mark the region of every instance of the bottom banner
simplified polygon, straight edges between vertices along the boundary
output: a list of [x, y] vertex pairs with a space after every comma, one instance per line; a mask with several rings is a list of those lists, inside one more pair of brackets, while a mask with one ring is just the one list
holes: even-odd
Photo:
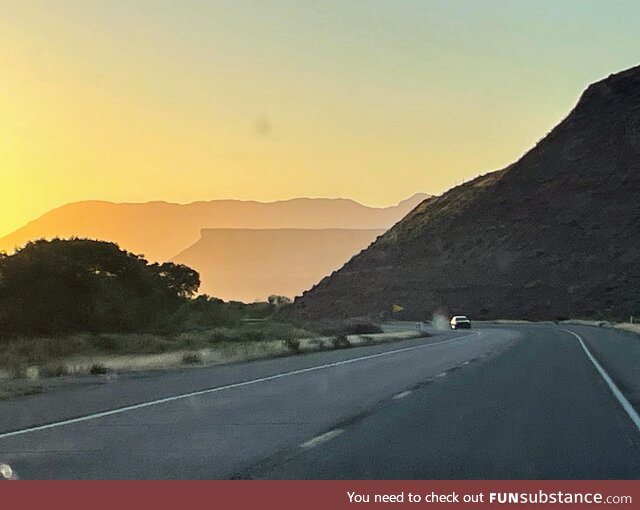
[[0, 484], [0, 499], [3, 508], [34, 508], [45, 505], [64, 505], [64, 509], [111, 509], [136, 505], [155, 510], [198, 507], [241, 509], [277, 508], [281, 510], [294, 509], [348, 509], [353, 510], [369, 508], [459, 509], [532, 508], [592, 509], [602, 506], [616, 506], [622, 509], [634, 509], [640, 506], [640, 483], [635, 481], [303, 481], [19, 481]]

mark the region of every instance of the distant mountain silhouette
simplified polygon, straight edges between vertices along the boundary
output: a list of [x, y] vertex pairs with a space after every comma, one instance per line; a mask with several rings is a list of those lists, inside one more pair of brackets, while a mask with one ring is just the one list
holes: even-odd
[[374, 230], [340, 229], [204, 229], [199, 241], [175, 257], [173, 261], [195, 268], [199, 271], [203, 282], [200, 291], [226, 300], [246, 301], [265, 300], [271, 293], [293, 297], [299, 295], [323, 277], [340, 267], [355, 254], [369, 245], [378, 236], [385, 232], [381, 229]]
[[72, 203], [50, 211], [0, 240], [0, 251], [12, 252], [16, 247], [20, 247], [30, 240], [56, 237], [67, 238], [73, 236], [112, 241], [129, 251], [145, 255], [151, 261], [166, 261], [199, 240], [201, 228], [253, 228], [262, 229], [285, 228], [310, 228], [387, 229], [404, 216], [428, 195], [417, 194], [395, 206], [383, 208], [368, 207], [349, 199], [302, 198], [266, 203], [254, 201], [224, 200], [191, 203], [186, 205], [162, 202], [136, 203], [116, 203], [101, 201], [87, 201]]
[[613, 75], [588, 87], [571, 113], [527, 154], [507, 168], [478, 178], [422, 203], [366, 250], [296, 301], [296, 313], [307, 317], [376, 315], [400, 303], [404, 317], [425, 318], [437, 311], [453, 314], [468, 314], [472, 319], [505, 318], [549, 319], [567, 317], [622, 319], [640, 315], [640, 66]]

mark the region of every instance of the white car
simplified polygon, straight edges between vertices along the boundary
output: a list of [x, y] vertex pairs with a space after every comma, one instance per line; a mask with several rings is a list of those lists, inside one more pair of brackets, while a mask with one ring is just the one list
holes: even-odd
[[471, 327], [471, 323], [469, 319], [465, 316], [455, 316], [451, 319], [450, 323], [451, 329], [470, 329]]

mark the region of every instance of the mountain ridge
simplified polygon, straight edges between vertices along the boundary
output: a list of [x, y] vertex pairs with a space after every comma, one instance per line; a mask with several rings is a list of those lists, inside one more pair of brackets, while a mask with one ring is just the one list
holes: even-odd
[[379, 208], [362, 205], [354, 200], [341, 198], [299, 198], [269, 202], [230, 199], [192, 202], [187, 205], [163, 201], [152, 201], [143, 203], [127, 202], [119, 203], [100, 200], [89, 200], [69, 203], [54, 209], [0, 239], [0, 249], [9, 252], [33, 239], [78, 236], [113, 241], [130, 251], [142, 254], [154, 261], [166, 261], [197, 241], [202, 228], [271, 228], [275, 226], [297, 228], [326, 228], [339, 227], [355, 229], [370, 228], [387, 229], [428, 195], [418, 193], [396, 205]]
[[403, 317], [426, 318], [436, 312], [468, 314], [475, 318], [520, 318], [593, 317], [624, 318], [640, 311], [640, 275], [638, 271], [640, 248], [640, 205], [636, 197], [640, 187], [640, 65], [591, 84], [581, 95], [575, 107], [555, 128], [517, 161], [503, 169], [482, 176], [424, 201], [368, 248], [296, 300], [295, 313], [305, 317], [374, 315], [387, 312], [394, 303], [404, 306]]

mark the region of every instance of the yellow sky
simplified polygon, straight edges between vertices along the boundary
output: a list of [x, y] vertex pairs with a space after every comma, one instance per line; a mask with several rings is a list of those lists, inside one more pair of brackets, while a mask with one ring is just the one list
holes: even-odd
[[[302, 196], [346, 196], [371, 205], [390, 205], [418, 191], [438, 193], [463, 180], [511, 163], [565, 115], [586, 83], [633, 64], [639, 49], [632, 16], [623, 9], [611, 20], [599, 9], [583, 12], [551, 12], [536, 19], [525, 3], [487, 2], [480, 13], [473, 2], [379, 2], [200, 1], [0, 0], [0, 237], [54, 207], [86, 198], [125, 201], [163, 200], [181, 202], [222, 198], [271, 200]], [[583, 47], [599, 23], [618, 23], [618, 32]]]

